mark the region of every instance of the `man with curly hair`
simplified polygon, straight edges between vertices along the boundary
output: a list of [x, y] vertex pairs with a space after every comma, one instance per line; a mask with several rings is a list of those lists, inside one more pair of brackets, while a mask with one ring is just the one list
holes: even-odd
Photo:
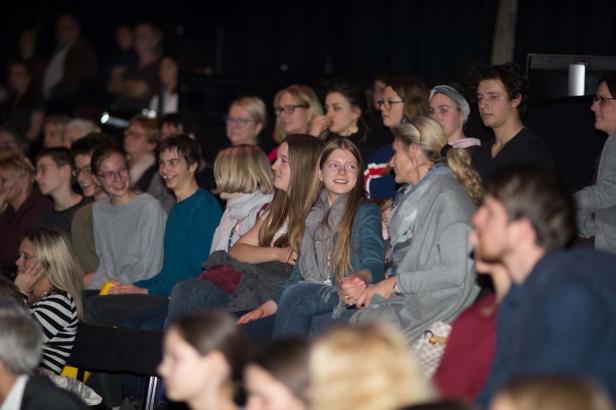
[[552, 168], [552, 157], [549, 149], [545, 142], [522, 123], [521, 116], [527, 111], [527, 83], [515, 64], [505, 64], [492, 66], [480, 66], [472, 75], [472, 83], [475, 90], [480, 116], [485, 126], [492, 129], [495, 139], [483, 144], [473, 157], [473, 164], [479, 172], [484, 184], [488, 182], [495, 172], [507, 166], [516, 165], [531, 165]]

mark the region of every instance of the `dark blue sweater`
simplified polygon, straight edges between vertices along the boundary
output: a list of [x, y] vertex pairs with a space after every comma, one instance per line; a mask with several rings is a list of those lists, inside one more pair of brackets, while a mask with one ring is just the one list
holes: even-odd
[[492, 397], [504, 383], [518, 376], [555, 374], [588, 377], [603, 385], [611, 396], [612, 400], [616, 399], [616, 256], [588, 249], [576, 249], [568, 251], [558, 251], [549, 253], [540, 260], [522, 285], [512, 287], [499, 308], [497, 331], [497, 350], [488, 380], [478, 399], [480, 405], [485, 408]]

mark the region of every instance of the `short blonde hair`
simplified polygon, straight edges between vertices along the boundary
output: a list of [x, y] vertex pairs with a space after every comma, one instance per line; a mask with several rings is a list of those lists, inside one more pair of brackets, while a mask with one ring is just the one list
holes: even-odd
[[17, 175], [21, 177], [26, 176], [33, 180], [36, 174], [36, 170], [31, 161], [21, 151], [9, 149], [11, 150], [4, 150], [0, 151], [0, 168], [4, 169], [11, 170]]
[[236, 105], [242, 108], [248, 112], [250, 116], [255, 122], [255, 123], [260, 124], [265, 128], [267, 121], [267, 113], [266, 106], [262, 99], [258, 97], [254, 96], [245, 96], [236, 99], [231, 103], [229, 107]]
[[269, 161], [264, 152], [257, 145], [241, 144], [222, 150], [217, 156], [214, 163], [214, 175], [216, 183], [216, 193], [252, 193], [259, 190], [265, 194], [273, 193], [273, 188], [272, 173]]
[[380, 323], [365, 323], [360, 325], [339, 327], [327, 334], [315, 343], [310, 357], [311, 389], [311, 397], [314, 410], [328, 410], [334, 408], [340, 410], [392, 410], [433, 399], [435, 394], [430, 384], [425, 380], [405, 338], [397, 329], [388, 324]]

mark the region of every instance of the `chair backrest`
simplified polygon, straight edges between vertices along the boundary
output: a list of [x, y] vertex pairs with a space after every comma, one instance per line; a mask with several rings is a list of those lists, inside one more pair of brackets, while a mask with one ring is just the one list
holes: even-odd
[[67, 361], [67, 365], [94, 371], [131, 373], [144, 376], [156, 375], [156, 368], [162, 357], [163, 332], [154, 332], [118, 327], [104, 327], [80, 322], [71, 356]]

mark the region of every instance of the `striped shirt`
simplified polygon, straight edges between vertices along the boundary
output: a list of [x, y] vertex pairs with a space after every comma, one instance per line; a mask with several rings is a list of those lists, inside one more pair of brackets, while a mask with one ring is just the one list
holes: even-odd
[[31, 313], [36, 321], [40, 324], [43, 332], [44, 340], [43, 353], [41, 367], [48, 369], [59, 374], [62, 370], [71, 353], [76, 336], [78, 320], [77, 313], [77, 309], [73, 298], [68, 293], [60, 291], [56, 291], [45, 296], [33, 304], [30, 309]]

